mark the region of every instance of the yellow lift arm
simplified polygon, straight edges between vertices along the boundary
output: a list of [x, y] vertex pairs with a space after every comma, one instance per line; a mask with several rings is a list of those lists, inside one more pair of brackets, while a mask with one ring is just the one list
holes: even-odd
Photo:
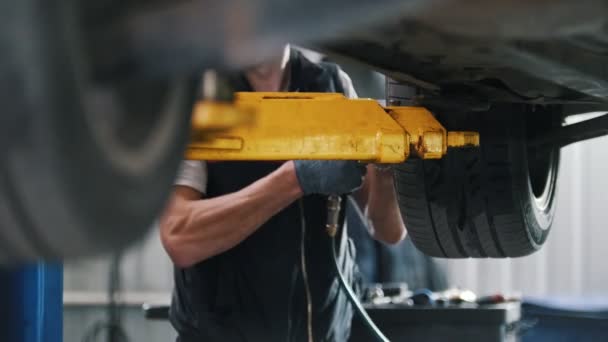
[[479, 146], [479, 135], [475, 132], [448, 132], [427, 109], [420, 107], [383, 107], [372, 99], [347, 99], [342, 94], [326, 93], [274, 93], [252, 92], [248, 93], [236, 93], [234, 102], [230, 104], [203, 101], [197, 104], [193, 113], [193, 135], [186, 152], [186, 159], [197, 160], [281, 160], [304, 159], [331, 160], [354, 160], [378, 163], [399, 163], [405, 161], [411, 154], [424, 159], [439, 159], [445, 155], [449, 147]]

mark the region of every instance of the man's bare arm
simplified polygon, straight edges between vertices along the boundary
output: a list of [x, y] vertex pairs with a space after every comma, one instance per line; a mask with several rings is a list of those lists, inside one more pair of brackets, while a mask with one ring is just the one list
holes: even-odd
[[201, 194], [193, 189], [181, 186], [176, 187], [167, 209], [161, 220], [160, 228], [162, 242], [173, 262], [179, 267], [187, 267], [207, 259], [230, 249], [238, 244], [254, 232], [271, 217], [302, 196], [302, 190], [298, 182], [293, 162], [287, 162], [278, 169], [272, 173], [237, 192], [209, 199], [200, 199]]
[[378, 169], [372, 165], [368, 165], [367, 176], [363, 188], [355, 194], [355, 198], [362, 208], [364, 208], [369, 222], [370, 232], [375, 239], [390, 244], [395, 244], [403, 240], [406, 234], [406, 228], [403, 222], [397, 200], [394, 184], [393, 174], [390, 168], [384, 171]]

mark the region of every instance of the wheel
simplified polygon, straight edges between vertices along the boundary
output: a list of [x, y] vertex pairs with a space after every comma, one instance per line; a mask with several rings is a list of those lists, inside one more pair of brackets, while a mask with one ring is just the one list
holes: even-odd
[[437, 257], [458, 258], [472, 257], [481, 258], [489, 257], [496, 258], [525, 256], [539, 249], [545, 241], [550, 230], [555, 208], [556, 183], [559, 163], [560, 148], [536, 150], [527, 146], [528, 137], [554, 125], [561, 119], [560, 107], [535, 108], [521, 105], [499, 105], [484, 113], [447, 115], [439, 118], [449, 130], [476, 130], [480, 132], [480, 149], [451, 150], [443, 160], [410, 160], [394, 169], [400, 207], [408, 232], [417, 248], [429, 255]]
[[91, 69], [82, 46], [83, 39], [70, 1], [54, 2], [38, 0], [4, 1], [0, 6], [0, 100], [2, 104], [0, 119], [0, 263], [11, 263], [45, 258], [54, 259], [88, 255], [122, 247], [141, 235], [152, 223], [165, 201], [189, 135], [189, 118], [195, 94], [195, 81], [184, 78], [97, 83], [90, 77]]

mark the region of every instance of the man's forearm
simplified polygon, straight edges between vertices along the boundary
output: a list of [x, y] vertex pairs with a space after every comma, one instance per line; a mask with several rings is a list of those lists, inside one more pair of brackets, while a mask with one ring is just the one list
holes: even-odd
[[398, 204], [392, 174], [392, 170], [379, 170], [374, 167], [368, 167], [369, 187], [367, 197], [367, 214], [373, 229], [372, 233], [375, 239], [392, 244], [399, 242], [405, 237], [405, 229]]
[[173, 199], [182, 203], [172, 203], [170, 209], [160, 225], [164, 244], [175, 263], [182, 267], [189, 266], [223, 252], [237, 245], [250, 235], [271, 217], [302, 196], [302, 191], [296, 177], [293, 162], [287, 162], [274, 172], [237, 192], [213, 198], [194, 201], [186, 201], [182, 199]]

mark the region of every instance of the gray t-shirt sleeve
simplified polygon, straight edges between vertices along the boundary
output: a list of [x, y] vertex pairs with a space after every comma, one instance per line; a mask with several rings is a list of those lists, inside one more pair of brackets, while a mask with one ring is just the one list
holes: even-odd
[[339, 73], [338, 76], [341, 82], [344, 89], [344, 94], [347, 98], [354, 99], [358, 97], [352, 81], [348, 74], [341, 69], [339, 69]]
[[191, 160], [185, 160], [181, 162], [181, 163], [174, 185], [186, 186], [194, 189], [198, 191], [203, 194], [205, 194], [207, 190], [208, 173], [207, 172], [207, 164], [205, 161]]

